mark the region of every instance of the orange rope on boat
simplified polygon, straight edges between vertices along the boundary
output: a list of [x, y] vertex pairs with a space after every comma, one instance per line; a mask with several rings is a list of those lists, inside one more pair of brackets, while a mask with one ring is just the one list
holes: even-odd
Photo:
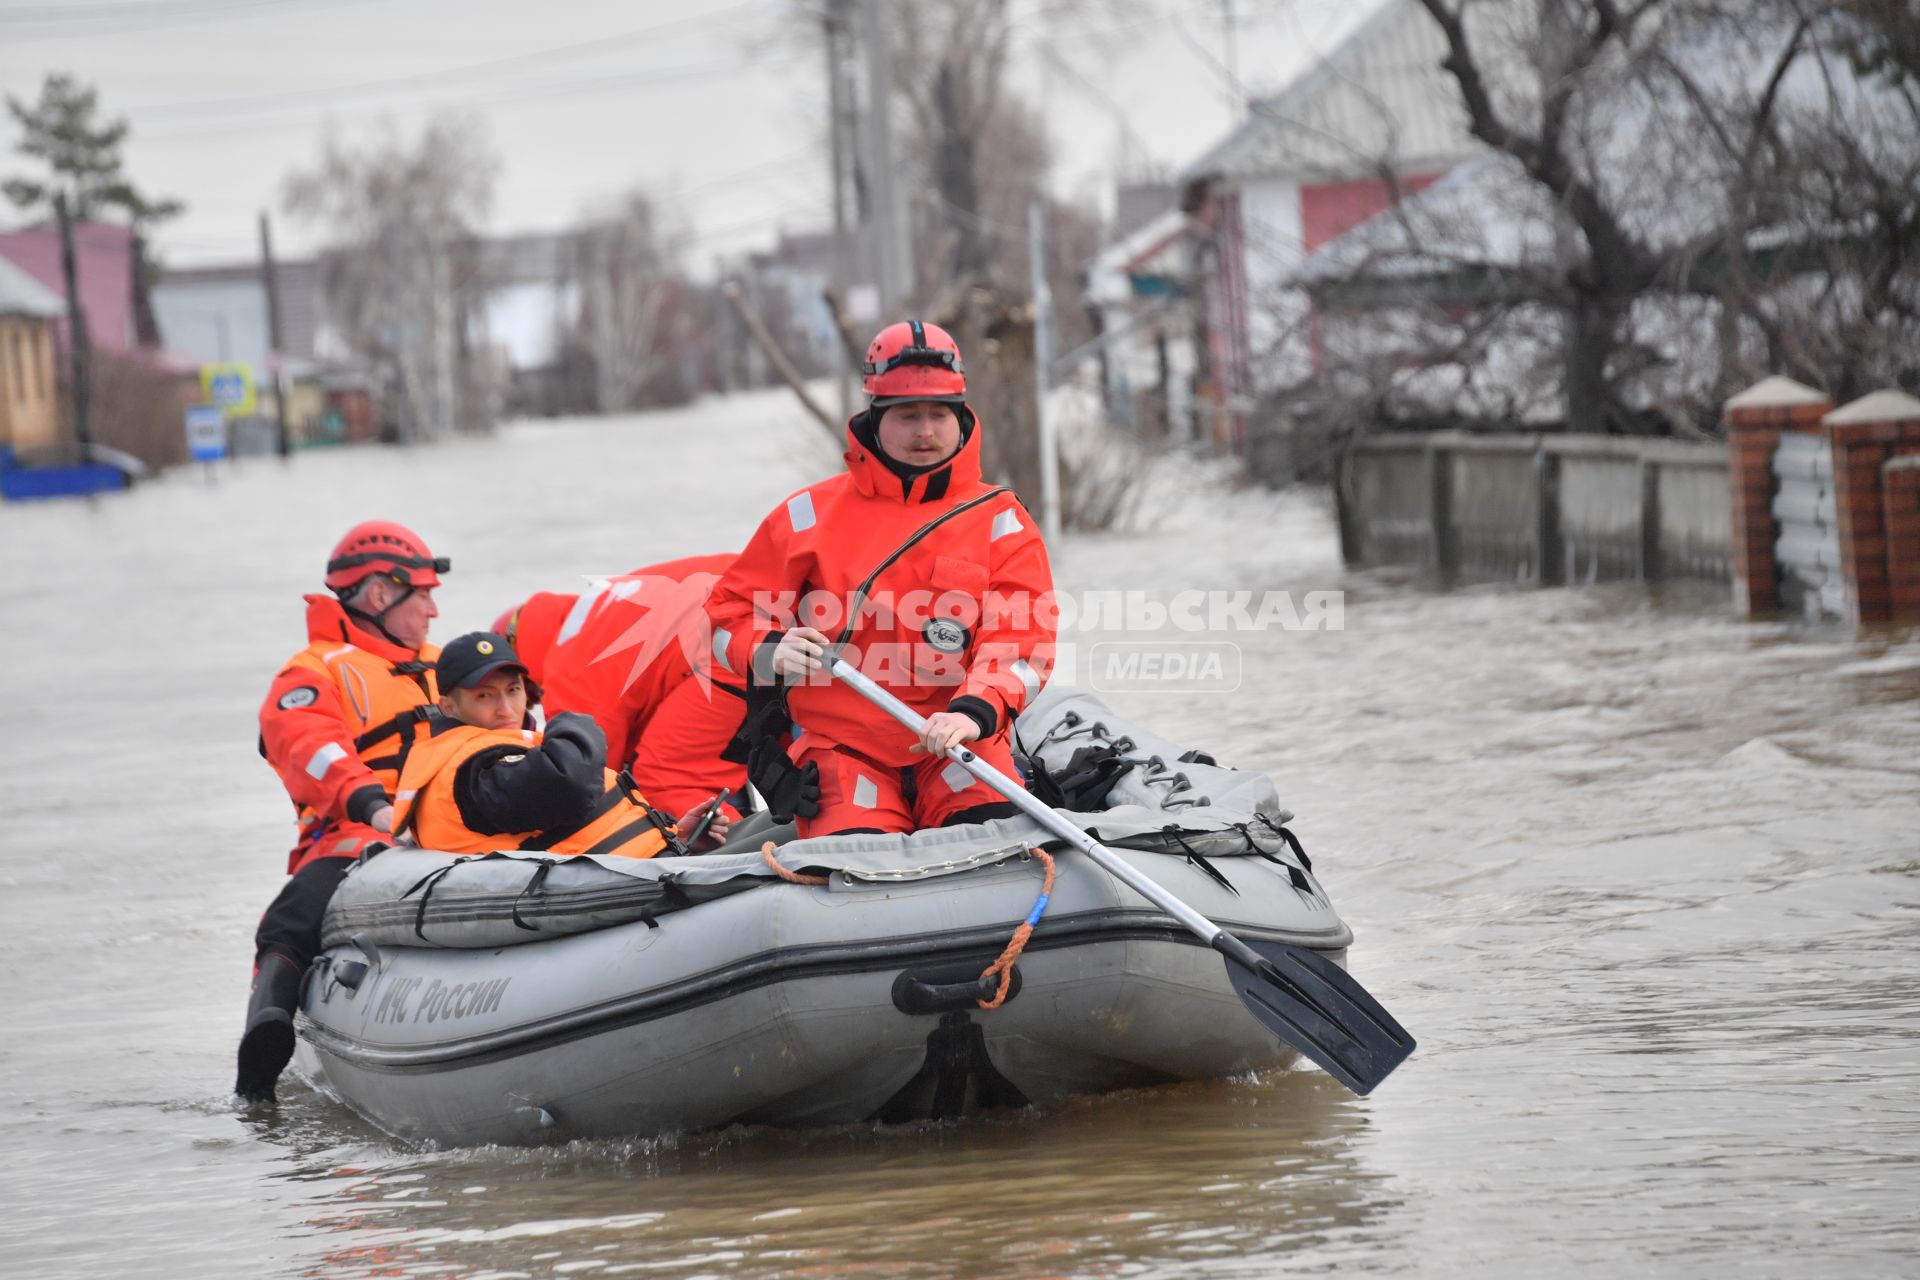
[[1044, 870], [1044, 881], [1040, 895], [1025, 921], [1017, 927], [1010, 941], [999, 957], [981, 975], [982, 982], [997, 974], [998, 978], [995, 994], [991, 1000], [978, 1000], [977, 1004], [983, 1009], [990, 1010], [999, 1008], [1009, 993], [1011, 968], [1031, 936], [1050, 899], [1055, 881], [1055, 865], [1051, 855], [1034, 845], [1030, 851], [1042, 863]]
[[812, 876], [790, 871], [779, 863], [775, 856], [776, 844], [769, 840], [763, 844], [762, 851], [764, 861], [772, 870], [784, 880], [799, 884], [826, 885], [830, 878], [822, 876]]

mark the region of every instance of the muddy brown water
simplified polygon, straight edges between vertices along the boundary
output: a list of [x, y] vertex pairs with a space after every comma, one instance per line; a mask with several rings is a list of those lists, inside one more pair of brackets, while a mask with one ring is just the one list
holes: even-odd
[[1430, 1275], [1913, 1276], [1920, 1268], [1920, 636], [1731, 620], [1716, 589], [1435, 592], [1395, 575], [1343, 573], [1326, 511], [1312, 494], [1221, 493], [1191, 474], [1156, 491], [1154, 531], [1076, 540], [1060, 550], [1057, 576], [1069, 588], [1345, 590], [1343, 630], [1238, 633], [1241, 686], [1232, 695], [1133, 691], [1114, 701], [1177, 738], [1276, 777], [1337, 906], [1357, 931], [1352, 968], [1422, 1040], [1418, 1054], [1369, 1100], [1310, 1070], [1085, 1099], [938, 1125], [796, 1133], [747, 1130], [524, 1149], [419, 1150], [394, 1143], [302, 1084], [265, 1116], [239, 1113], [226, 1095], [255, 918], [279, 882], [290, 821], [254, 746], [253, 713], [274, 668], [300, 642], [298, 598], [343, 523], [389, 512], [419, 525], [454, 562], [437, 635], [482, 626], [515, 597], [635, 564], [738, 545], [760, 513], [834, 460], [779, 398], [752, 396], [646, 418], [526, 425], [440, 448], [252, 462], [208, 484], [186, 472], [111, 502], [0, 508], [0, 672], [9, 730], [0, 744], [0, 965], [0, 1271], [9, 1276], [1109, 1276]]

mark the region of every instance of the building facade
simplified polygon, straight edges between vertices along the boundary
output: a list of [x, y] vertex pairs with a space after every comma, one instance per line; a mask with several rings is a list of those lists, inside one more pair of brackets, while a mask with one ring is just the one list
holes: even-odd
[[8, 261], [0, 257], [0, 450], [25, 451], [53, 444], [59, 436], [60, 418], [54, 359], [54, 324], [66, 311], [60, 297]]

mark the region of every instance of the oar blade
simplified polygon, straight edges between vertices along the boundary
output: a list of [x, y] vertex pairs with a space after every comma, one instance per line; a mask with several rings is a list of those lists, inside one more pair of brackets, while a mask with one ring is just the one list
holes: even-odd
[[1411, 1054], [1416, 1042], [1393, 1017], [1356, 979], [1323, 955], [1303, 947], [1261, 939], [1240, 939], [1257, 957], [1257, 964], [1223, 946], [1230, 981], [1248, 1008], [1261, 1023], [1359, 1095], [1368, 1094]]

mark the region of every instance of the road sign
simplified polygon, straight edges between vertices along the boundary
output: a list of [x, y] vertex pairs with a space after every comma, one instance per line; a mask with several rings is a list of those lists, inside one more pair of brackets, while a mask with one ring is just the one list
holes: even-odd
[[212, 462], [223, 457], [227, 454], [227, 442], [225, 414], [219, 405], [192, 405], [185, 409], [185, 427], [187, 444], [190, 455], [194, 461]]
[[218, 363], [204, 365], [200, 371], [204, 397], [208, 403], [219, 408], [229, 417], [250, 415], [257, 410], [256, 390], [250, 366], [243, 363]]

